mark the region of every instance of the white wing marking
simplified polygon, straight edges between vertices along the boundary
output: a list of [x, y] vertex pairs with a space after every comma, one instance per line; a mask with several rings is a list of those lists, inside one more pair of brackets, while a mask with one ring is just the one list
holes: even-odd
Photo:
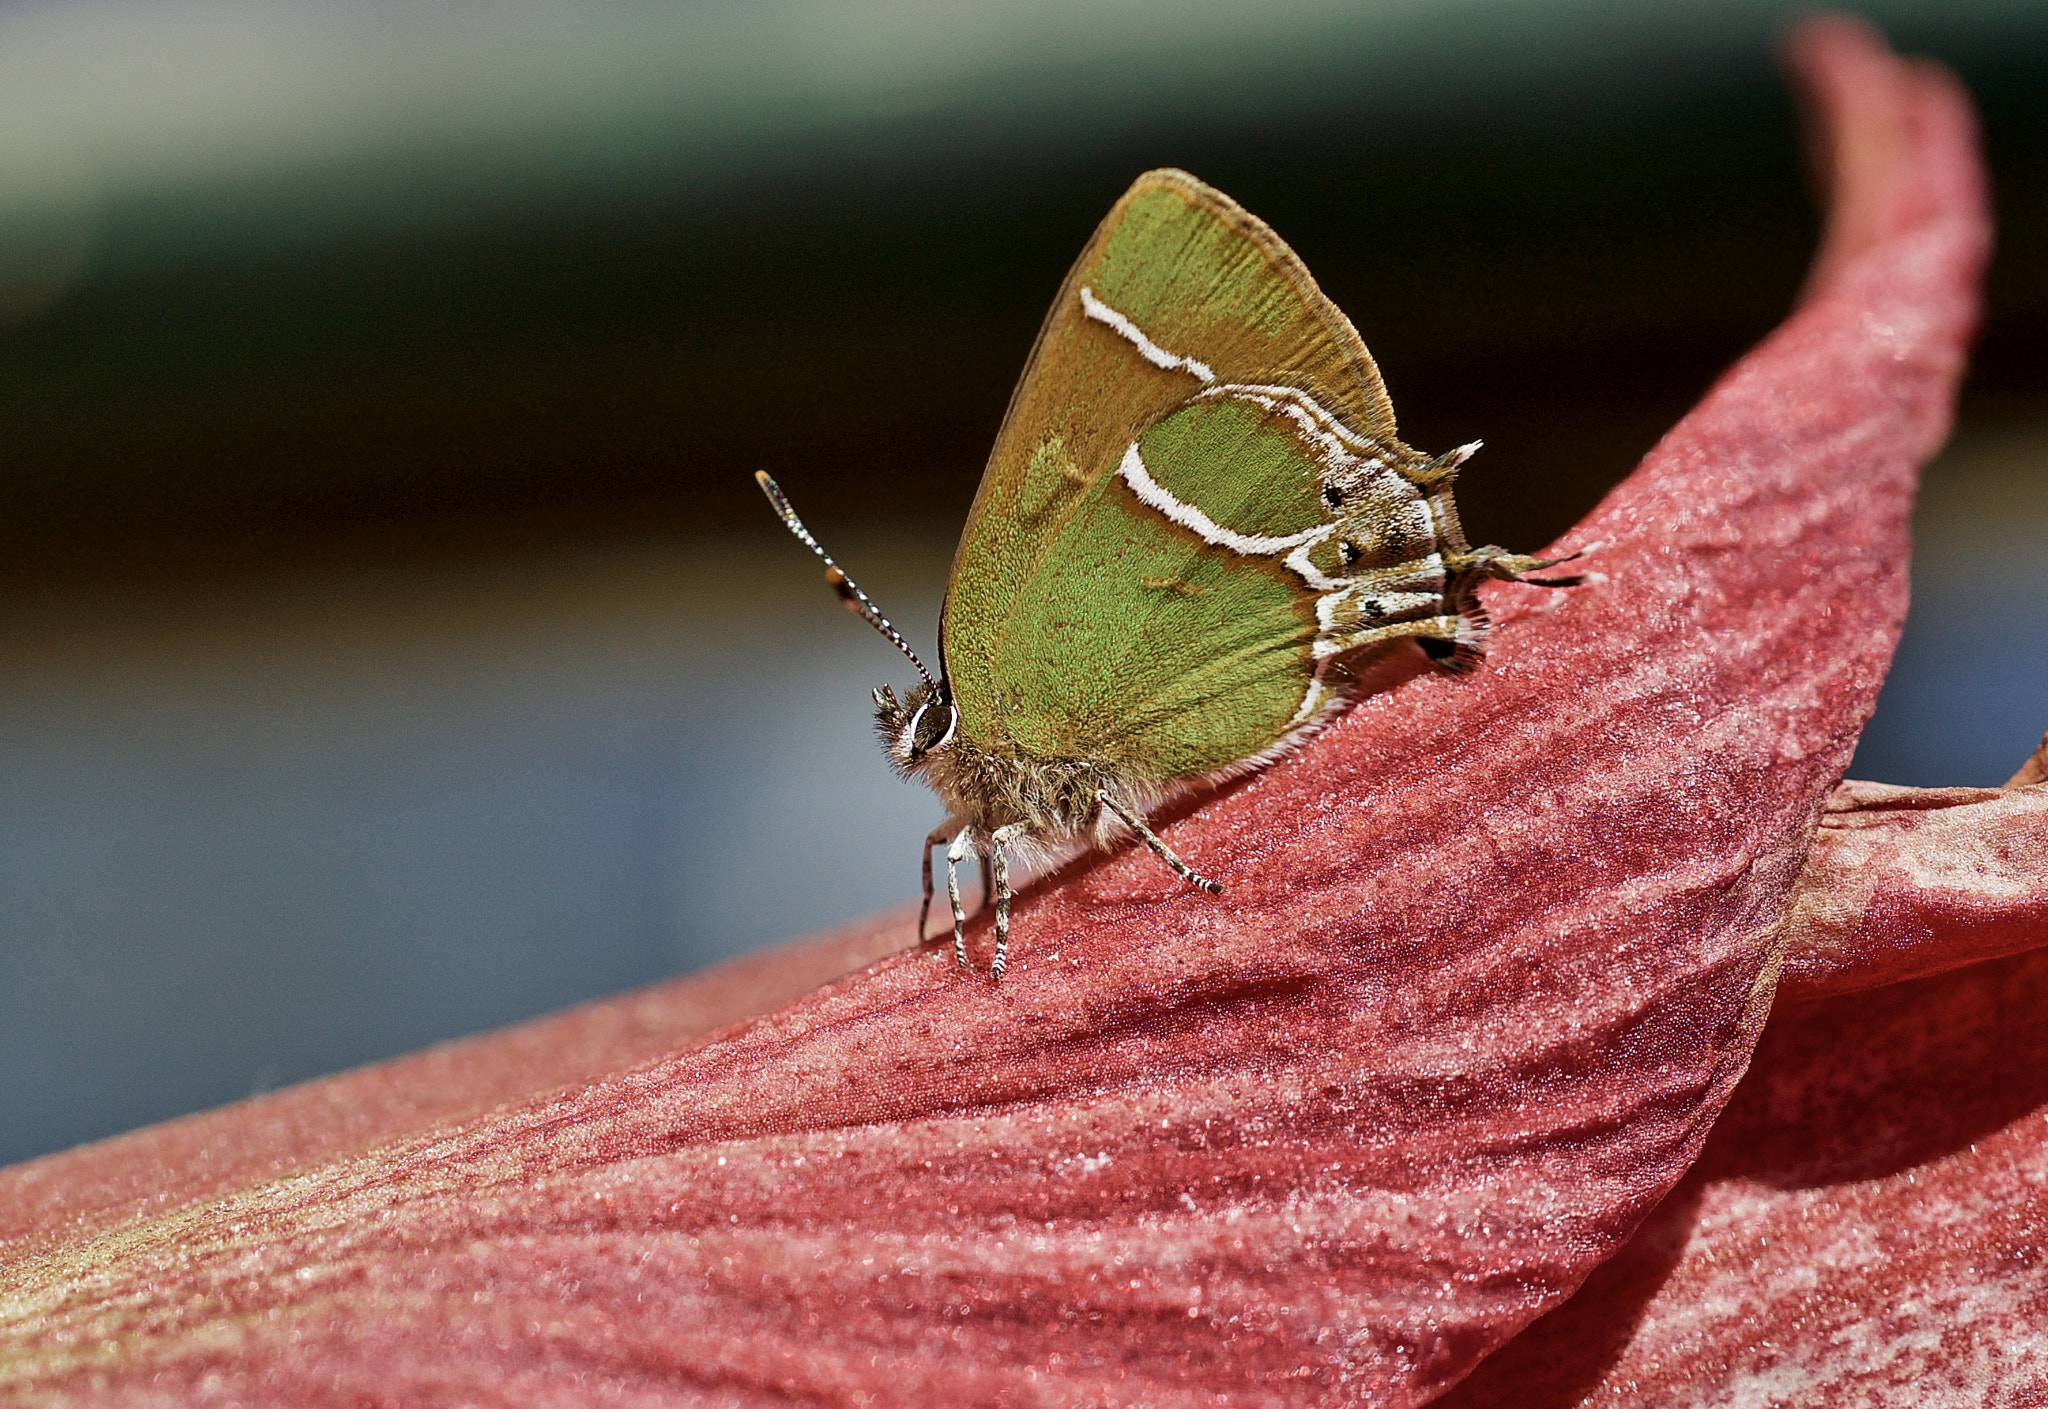
[[[1117, 471], [1141, 501], [1175, 523], [1197, 534], [1207, 543], [1247, 555], [1271, 556], [1304, 550], [1328, 538], [1337, 528], [1336, 524], [1323, 524], [1283, 537], [1242, 534], [1219, 525], [1196, 506], [1181, 501], [1149, 475], [1136, 442], [1131, 443]], [[1290, 555], [1289, 567], [1295, 566]]]
[[1096, 298], [1090, 289], [1084, 286], [1079, 292], [1085, 316], [1104, 324], [1132, 343], [1145, 360], [1165, 370], [1188, 372], [1206, 384], [1215, 383], [1216, 375], [1210, 367], [1200, 361], [1169, 352], [1155, 343], [1128, 317]]
[[[1335, 616], [1347, 600], [1373, 587], [1375, 600], [1416, 599], [1398, 603], [1401, 610], [1427, 607], [1420, 593], [1386, 591], [1391, 584], [1328, 576], [1311, 561], [1310, 552], [1337, 532], [1340, 525], [1328, 522], [1287, 536], [1249, 535], [1221, 526], [1196, 506], [1180, 500], [1151, 476], [1134, 441], [1119, 464], [1118, 475], [1144, 504], [1212, 546], [1247, 555], [1279, 557], [1317, 595], [1318, 632], [1312, 651], [1313, 673], [1289, 728], [1313, 722], [1335, 698], [1324, 678], [1332, 658], [1344, 650]], [[1165, 370], [1188, 372], [1206, 385], [1195, 399], [1233, 398], [1249, 401], [1271, 414], [1284, 415], [1317, 450], [1326, 467], [1349, 461], [1351, 469], [1384, 470], [1386, 464], [1371, 453], [1372, 445], [1299, 388], [1250, 384], [1217, 385], [1216, 373], [1206, 364], [1159, 347], [1127, 316], [1104, 303], [1085, 286], [1079, 290], [1084, 314], [1126, 338], [1146, 361]], [[1443, 572], [1442, 556], [1434, 551], [1419, 562], [1402, 566], [1421, 569], [1414, 577], [1433, 579], [1440, 595]], [[1426, 499], [1417, 499], [1433, 541], [1440, 541], [1439, 526]]]

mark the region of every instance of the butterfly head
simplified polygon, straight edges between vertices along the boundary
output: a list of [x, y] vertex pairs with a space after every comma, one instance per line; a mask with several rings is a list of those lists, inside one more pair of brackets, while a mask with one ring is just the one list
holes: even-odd
[[932, 755], [950, 745], [958, 732], [959, 712], [944, 685], [920, 684], [899, 700], [892, 687], [884, 686], [872, 692], [876, 708], [877, 727], [886, 753], [900, 772], [915, 773], [929, 762]]

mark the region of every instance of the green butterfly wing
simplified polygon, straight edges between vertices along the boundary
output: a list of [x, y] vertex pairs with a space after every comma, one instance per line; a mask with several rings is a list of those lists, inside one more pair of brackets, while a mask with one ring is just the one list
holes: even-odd
[[1233, 201], [1179, 171], [1143, 175], [1106, 218], [1071, 271], [1041, 331], [994, 448], [955, 560], [941, 634], [963, 733], [985, 750], [1108, 763], [1162, 782], [1212, 773], [1258, 755], [1314, 716], [1330, 697], [1322, 678], [1330, 660], [1396, 634], [1457, 637], [1460, 622], [1444, 608], [1441, 545], [1463, 550], [1446, 487], [1428, 483], [1433, 463], [1400, 445], [1378, 372], [1358, 335], [1277, 236]]

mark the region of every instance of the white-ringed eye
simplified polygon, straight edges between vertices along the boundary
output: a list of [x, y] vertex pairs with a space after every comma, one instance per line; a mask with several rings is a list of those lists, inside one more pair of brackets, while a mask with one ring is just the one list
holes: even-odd
[[905, 727], [903, 737], [906, 742], [910, 756], [917, 757], [944, 746], [951, 740], [957, 729], [958, 709], [949, 701], [942, 702], [946, 712], [943, 731], [938, 737], [927, 740], [928, 735], [938, 727], [939, 719], [935, 713], [927, 723], [927, 713], [932, 710], [933, 702], [928, 700], [920, 704]]

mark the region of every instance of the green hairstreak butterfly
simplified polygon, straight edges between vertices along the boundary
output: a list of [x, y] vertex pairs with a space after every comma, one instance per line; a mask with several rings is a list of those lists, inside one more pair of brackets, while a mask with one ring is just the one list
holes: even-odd
[[1060, 289], [1013, 396], [955, 555], [941, 621], [938, 678], [813, 538], [768, 475], [756, 476], [786, 525], [821, 558], [841, 599], [909, 657], [923, 681], [900, 699], [889, 686], [874, 692], [883, 747], [900, 773], [926, 781], [946, 803], [949, 818], [925, 840], [920, 941], [933, 895], [931, 848], [944, 844], [956, 959], [967, 967], [958, 866], [979, 859], [995, 906], [994, 979], [1007, 966], [1011, 858], [1044, 859], [1076, 844], [1140, 839], [1189, 885], [1220, 894], [1148, 827], [1145, 816], [1176, 795], [1263, 767], [1313, 732], [1399, 650], [1443, 670], [1466, 670], [1483, 655], [1488, 623], [1473, 588], [1486, 577], [1561, 587], [1578, 579], [1526, 579], [1554, 562], [1466, 544], [1449, 491], [1476, 442], [1433, 457], [1403, 445], [1377, 368], [1357, 333], [1278, 235], [1223, 194], [1176, 169], [1143, 174], [1103, 221]]

